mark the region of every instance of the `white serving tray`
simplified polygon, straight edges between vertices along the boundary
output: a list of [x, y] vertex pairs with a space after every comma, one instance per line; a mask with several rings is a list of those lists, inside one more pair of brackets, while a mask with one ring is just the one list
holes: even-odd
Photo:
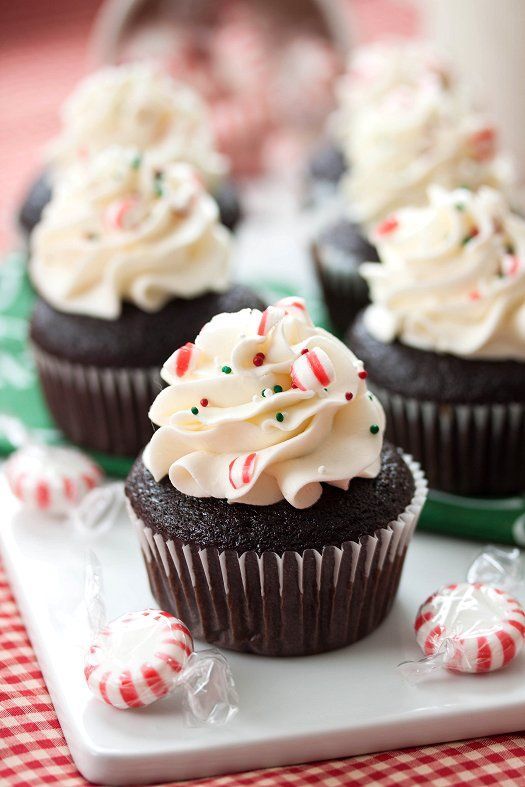
[[[87, 544], [63, 523], [22, 511], [1, 479], [0, 496], [3, 513], [0, 537], [2, 551], [12, 585], [75, 763], [87, 780], [110, 785], [161, 782], [363, 753], [518, 730], [525, 726], [525, 652], [506, 671], [484, 676], [460, 676], [442, 673], [417, 686], [408, 685], [394, 667], [403, 659], [419, 657], [411, 627], [419, 603], [441, 584], [461, 579], [480, 545], [423, 534], [417, 535], [411, 547], [398, 598], [389, 619], [370, 637], [346, 650], [300, 659], [272, 659], [227, 653], [239, 692], [241, 708], [234, 720], [224, 728], [187, 728], [183, 726], [177, 696], [169, 697], [147, 708], [122, 712], [111, 709], [92, 698], [84, 682], [80, 605]], [[117, 525], [91, 545], [103, 566], [108, 617], [153, 605], [134, 532], [123, 513]]]

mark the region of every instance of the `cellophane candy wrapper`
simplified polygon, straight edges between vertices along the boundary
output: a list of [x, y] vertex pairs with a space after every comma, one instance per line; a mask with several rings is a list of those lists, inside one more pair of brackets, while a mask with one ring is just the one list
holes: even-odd
[[506, 550], [488, 546], [472, 563], [467, 573], [467, 581], [444, 586], [430, 596], [419, 609], [415, 623], [416, 640], [426, 656], [421, 660], [404, 662], [397, 667], [409, 682], [416, 683], [439, 670], [476, 674], [496, 671], [508, 665], [522, 650], [525, 640], [525, 611], [516, 597], [523, 594], [525, 588], [519, 549]]
[[238, 709], [238, 699], [228, 661], [215, 649], [195, 652], [192, 636], [185, 624], [169, 613], [158, 609], [148, 609], [127, 613], [105, 624], [101, 568], [94, 554], [90, 553], [86, 567], [85, 602], [88, 622], [94, 634], [85, 658], [84, 673], [88, 687], [97, 699], [117, 709], [142, 708], [176, 691], [181, 694], [184, 720], [188, 726], [223, 725], [235, 715]]

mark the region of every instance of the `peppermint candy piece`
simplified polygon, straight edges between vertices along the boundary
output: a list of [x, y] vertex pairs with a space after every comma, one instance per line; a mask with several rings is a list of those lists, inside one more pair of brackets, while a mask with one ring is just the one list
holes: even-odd
[[292, 365], [291, 370], [291, 375], [292, 383], [298, 390], [319, 392], [330, 385], [335, 379], [335, 371], [332, 363], [326, 352], [320, 348], [315, 348], [299, 356]]
[[246, 456], [241, 456], [234, 459], [229, 466], [229, 481], [234, 490], [236, 490], [250, 483], [253, 478], [255, 466], [256, 453], [252, 453]]
[[258, 326], [257, 333], [260, 336], [267, 336], [270, 330], [274, 327], [282, 320], [286, 313], [284, 309], [276, 306], [268, 306], [262, 314], [261, 319]]
[[292, 296], [283, 298], [276, 302], [275, 306], [284, 310], [285, 314], [295, 317], [308, 325], [313, 325], [313, 323], [307, 309], [306, 304], [304, 299], [299, 297]]
[[29, 445], [21, 448], [14, 452], [5, 464], [5, 473], [10, 487], [14, 495], [26, 506], [53, 514], [62, 514], [78, 505], [86, 494], [101, 483], [103, 476], [102, 470], [92, 459], [76, 449], [63, 447]]
[[141, 213], [139, 200], [135, 197], [131, 196], [120, 200], [116, 200], [109, 204], [104, 213], [104, 221], [107, 227], [112, 230], [129, 231], [135, 228], [140, 223]]
[[444, 665], [450, 670], [467, 673], [480, 673], [498, 670], [511, 662], [523, 647], [525, 636], [525, 611], [513, 597], [501, 590], [485, 584], [464, 582], [445, 586], [431, 596], [419, 609], [415, 624], [417, 642], [427, 656], [431, 656], [445, 649]]
[[88, 687], [96, 698], [118, 709], [136, 708], [148, 705], [166, 695], [173, 689], [179, 675], [193, 652], [193, 642], [190, 632], [182, 622], [167, 612], [154, 609], [126, 614], [110, 622], [96, 635], [85, 660], [84, 673]]
[[195, 344], [188, 342], [182, 347], [175, 351], [167, 360], [165, 366], [168, 371], [178, 377], [182, 377], [186, 374], [192, 371], [196, 367], [199, 357], [201, 351], [197, 348]]

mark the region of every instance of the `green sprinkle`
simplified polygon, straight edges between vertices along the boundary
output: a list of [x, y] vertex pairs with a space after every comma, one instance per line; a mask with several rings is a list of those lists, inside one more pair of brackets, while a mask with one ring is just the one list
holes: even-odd
[[376, 424], [372, 424], [370, 427], [370, 432], [374, 435], [378, 433], [379, 431], [379, 426]]
[[161, 197], [164, 192], [162, 183], [163, 175], [163, 171], [158, 171], [155, 173], [154, 190], [156, 197]]
[[142, 155], [138, 152], [133, 158], [131, 162], [131, 168], [135, 170], [136, 170], [140, 167], [142, 160]]
[[325, 387], [324, 390], [326, 392], [328, 392], [328, 388]]
[[373, 400], [373, 396], [370, 392], [368, 395], [368, 397], [372, 402]]
[[456, 210], [460, 211], [461, 212], [465, 210], [465, 205], [461, 203], [459, 203], [455, 205]]
[[466, 190], [471, 191], [471, 189], [469, 185], [465, 184], [461, 184], [460, 187], [461, 188]]
[[195, 406], [194, 405], [191, 409], [191, 413], [194, 415], [198, 415], [199, 411], [197, 407]]
[[277, 412], [275, 416], [276, 420], [279, 422], [283, 422], [284, 420], [284, 414], [281, 412]]
[[274, 393], [279, 393], [283, 391], [283, 390], [282, 386], [278, 385], [275, 385], [273, 388]]
[[222, 367], [222, 372], [225, 374], [230, 374], [232, 371], [231, 367], [230, 367], [226, 365]]

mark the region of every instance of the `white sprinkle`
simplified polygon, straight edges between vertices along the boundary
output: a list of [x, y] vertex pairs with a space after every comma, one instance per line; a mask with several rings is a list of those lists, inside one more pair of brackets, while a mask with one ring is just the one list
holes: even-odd
[[323, 474], [326, 472], [326, 468], [324, 465], [320, 465], [318, 468], [318, 472], [319, 474]]
[[254, 394], [256, 395], [253, 395], [252, 400], [254, 402], [258, 402], [260, 398], [258, 394]]

